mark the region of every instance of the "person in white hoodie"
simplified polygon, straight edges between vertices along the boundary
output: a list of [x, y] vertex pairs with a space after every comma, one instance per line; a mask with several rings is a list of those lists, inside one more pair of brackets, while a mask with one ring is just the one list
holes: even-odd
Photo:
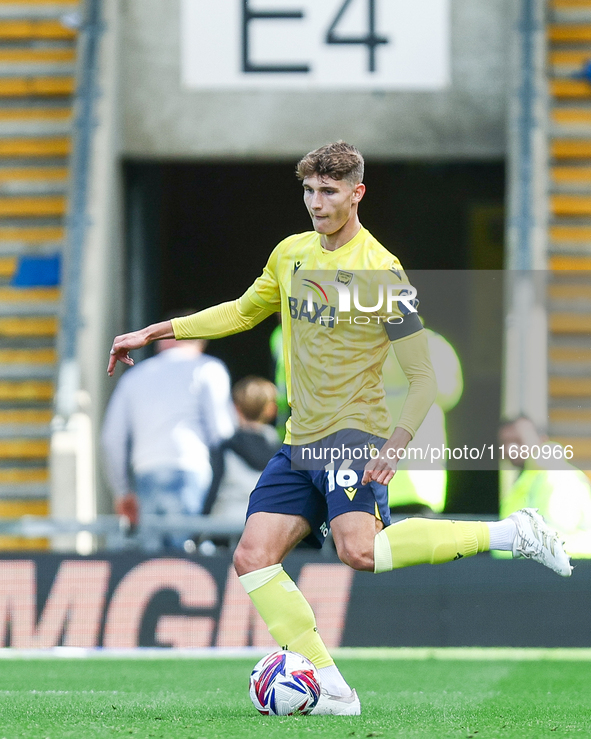
[[[230, 393], [230, 378], [226, 366], [218, 359], [203, 353], [206, 341], [180, 341], [166, 339], [158, 342], [156, 355], [125, 372], [111, 397], [104, 420], [102, 436], [106, 473], [114, 495], [116, 512], [127, 517], [132, 525], [138, 524], [140, 514], [200, 514], [213, 478], [209, 452], [233, 434], [235, 426]], [[186, 537], [165, 536], [153, 545], [181, 548]]]

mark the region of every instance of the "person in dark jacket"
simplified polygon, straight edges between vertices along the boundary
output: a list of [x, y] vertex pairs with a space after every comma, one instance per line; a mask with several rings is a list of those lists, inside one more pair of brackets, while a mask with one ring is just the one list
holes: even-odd
[[276, 429], [271, 424], [277, 413], [276, 388], [273, 383], [261, 377], [247, 376], [235, 384], [232, 390], [232, 394], [238, 421], [238, 427], [233, 436], [223, 442], [217, 451], [213, 460], [214, 475], [211, 488], [202, 513], [224, 518], [228, 523], [244, 523], [250, 493], [255, 486], [262, 471], [281, 445]]

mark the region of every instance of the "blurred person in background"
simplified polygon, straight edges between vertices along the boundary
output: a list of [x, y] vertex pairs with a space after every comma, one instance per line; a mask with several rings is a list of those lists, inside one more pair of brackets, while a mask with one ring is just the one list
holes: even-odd
[[[452, 345], [441, 334], [425, 328], [432, 363], [437, 381], [437, 394], [436, 399], [406, 450], [447, 447], [446, 421], [445, 414], [456, 406], [463, 392], [463, 377], [460, 361]], [[397, 473], [388, 485], [388, 503], [392, 514], [413, 514], [429, 515], [443, 512], [446, 503], [447, 481], [446, 460], [441, 460], [423, 465], [412, 458], [399, 461]], [[409, 383], [392, 350], [384, 363], [383, 374], [387, 405], [393, 419], [399, 419], [408, 391]]]
[[270, 349], [274, 367], [274, 377], [277, 394], [277, 413], [275, 425], [280, 439], [283, 440], [285, 437], [287, 421], [290, 415], [290, 410], [287, 393], [283, 339], [283, 332], [279, 315], [279, 324], [273, 331], [270, 338]]
[[[200, 515], [213, 477], [210, 453], [234, 433], [235, 424], [230, 395], [230, 378], [226, 367], [220, 360], [203, 353], [207, 342], [201, 340], [181, 341], [165, 339], [157, 342], [155, 356], [130, 369], [121, 377], [108, 405], [103, 425], [102, 436], [106, 473], [115, 498], [115, 507], [118, 514], [127, 517], [133, 526], [137, 525], [140, 514]], [[164, 546], [182, 548], [186, 537], [165, 536], [160, 543]]]
[[[574, 558], [591, 558], [591, 485], [586, 475], [567, 461], [561, 453], [559, 460], [554, 455], [547, 461], [535, 450], [534, 455], [517, 453], [523, 447], [527, 450], [546, 445], [554, 447], [559, 445], [540, 434], [531, 420], [523, 416], [502, 425], [499, 432], [499, 441], [504, 447], [505, 469], [501, 470], [500, 516], [505, 517], [524, 507], [537, 508], [549, 524], [554, 527], [565, 542], [565, 550]], [[517, 457], [513, 461], [508, 451], [516, 447], [511, 455]]]
[[277, 389], [273, 383], [261, 377], [247, 376], [235, 384], [231, 391], [238, 420], [238, 427], [233, 436], [223, 442], [213, 455], [214, 461], [214, 479], [203, 512], [223, 518], [227, 522], [244, 524], [250, 495], [268, 462], [280, 448], [281, 443], [276, 430], [272, 424], [277, 414]]

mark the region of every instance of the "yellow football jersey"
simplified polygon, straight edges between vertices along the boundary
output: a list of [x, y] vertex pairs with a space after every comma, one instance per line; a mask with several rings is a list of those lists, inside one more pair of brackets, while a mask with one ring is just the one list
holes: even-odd
[[322, 249], [318, 232], [308, 232], [288, 237], [274, 249], [263, 272], [245, 294], [259, 308], [281, 310], [287, 389], [292, 414], [287, 426], [286, 443], [307, 444], [343, 429], [358, 429], [387, 439], [391, 421], [385, 401], [382, 368], [391, 343], [421, 331], [422, 327], [417, 313], [405, 303], [387, 297], [412, 292], [404, 289], [409, 283], [398, 260], [381, 245], [364, 227], [351, 241], [334, 251]]

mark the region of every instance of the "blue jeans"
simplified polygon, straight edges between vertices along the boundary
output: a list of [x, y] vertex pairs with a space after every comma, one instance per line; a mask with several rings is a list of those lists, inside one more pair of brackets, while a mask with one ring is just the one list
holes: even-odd
[[[142, 514], [171, 515], [195, 515], [200, 513], [211, 482], [211, 471], [207, 470], [202, 473], [198, 472], [167, 468], [157, 470], [135, 475], [136, 491], [139, 499], [140, 509], [140, 522]], [[160, 546], [183, 549], [183, 544], [191, 532], [187, 532], [187, 536], [164, 534], [159, 542], [154, 542], [156, 548]]]

